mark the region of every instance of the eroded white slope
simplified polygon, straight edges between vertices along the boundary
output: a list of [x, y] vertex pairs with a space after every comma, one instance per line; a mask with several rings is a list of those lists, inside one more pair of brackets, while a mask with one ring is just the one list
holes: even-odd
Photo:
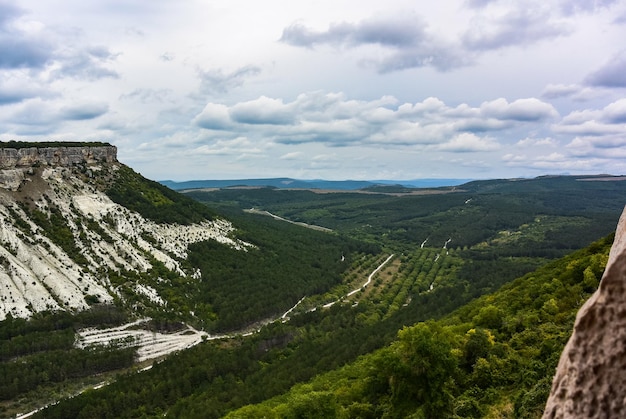
[[[43, 230], [31, 218], [31, 214], [16, 203], [10, 194], [0, 194], [0, 321], [10, 314], [15, 317], [27, 317], [38, 311], [64, 309], [79, 310], [86, 309], [93, 300], [109, 303], [116, 297], [125, 298], [109, 281], [108, 273], [128, 271], [144, 272], [152, 268], [152, 260], [156, 260], [179, 275], [196, 277], [198, 272], [184, 272], [179, 261], [186, 258], [188, 245], [199, 241], [216, 240], [238, 249], [245, 249], [251, 245], [232, 238], [233, 226], [225, 220], [215, 220], [193, 225], [172, 225], [155, 223], [128, 209], [115, 203], [91, 185], [82, 181], [66, 167], [45, 168], [39, 180], [45, 186], [44, 190], [31, 206], [48, 215], [52, 208], [59, 211], [72, 233], [77, 250], [87, 262], [80, 265], [45, 235]], [[150, 285], [138, 283], [126, 288], [152, 304], [167, 305], [166, 301]]]
[[[5, 206], [0, 206], [0, 284], [0, 319], [4, 319], [8, 313], [15, 317], [27, 317], [34, 312], [59, 308], [86, 309], [88, 305], [83, 297], [89, 294], [98, 296], [101, 302], [112, 302], [112, 298], [107, 291], [105, 286], [92, 274], [76, 264], [60, 249], [47, 238], [38, 232], [36, 226], [31, 225], [32, 229], [30, 236], [13, 225], [12, 216]], [[14, 213], [24, 213], [18, 208], [14, 208]]]
[[106, 329], [84, 329], [78, 332], [76, 347], [81, 348], [92, 346], [118, 345], [137, 348], [137, 358], [139, 362], [164, 356], [174, 352], [186, 349], [199, 343], [204, 339], [211, 338], [206, 332], [196, 330], [189, 326], [185, 326], [182, 330], [171, 333], [163, 333], [146, 330], [141, 328], [148, 319], [143, 319], [117, 327]]

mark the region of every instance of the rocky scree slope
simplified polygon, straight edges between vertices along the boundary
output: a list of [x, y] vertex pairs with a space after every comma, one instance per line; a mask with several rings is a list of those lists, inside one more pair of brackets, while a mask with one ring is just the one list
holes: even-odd
[[[244, 251], [250, 245], [234, 238], [232, 225], [224, 219], [213, 219], [187, 225], [158, 223], [112, 201], [104, 191], [114, 183], [119, 172], [129, 169], [117, 161], [115, 146], [97, 147], [56, 147], [17, 149], [0, 149], [0, 321], [9, 316], [26, 318], [37, 312], [52, 310], [83, 310], [96, 303], [118, 303], [134, 308], [142, 306], [160, 307], [167, 311], [168, 301], [156, 290], [155, 285], [142, 280], [147, 275], [141, 275], [158, 266], [177, 277], [198, 278], [200, 273], [185, 265], [187, 246], [191, 243], [213, 239]], [[158, 277], [157, 282], [168, 282], [167, 278]]]

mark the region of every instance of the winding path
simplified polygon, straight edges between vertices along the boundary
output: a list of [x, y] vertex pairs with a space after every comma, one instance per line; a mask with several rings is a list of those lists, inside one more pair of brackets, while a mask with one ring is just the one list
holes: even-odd
[[327, 232], [332, 232], [332, 229], [320, 226], [308, 224], [303, 222], [298, 222], [287, 219], [271, 213], [271, 212], [265, 210], [261, 210], [253, 208], [243, 211], [245, 212], [257, 214], [266, 215], [278, 220], [290, 223], [296, 225], [315, 230]]
[[[367, 281], [360, 287], [353, 290], [346, 294], [343, 298], [351, 296], [360, 291], [371, 283], [372, 279], [396, 254], [391, 254], [388, 258], [379, 265], [368, 277]], [[323, 308], [328, 308], [343, 299], [341, 298], [337, 300], [327, 304], [323, 305]]]

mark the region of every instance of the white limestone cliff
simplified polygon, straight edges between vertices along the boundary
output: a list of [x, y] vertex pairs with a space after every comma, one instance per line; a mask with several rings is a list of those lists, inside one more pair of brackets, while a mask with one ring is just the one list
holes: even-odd
[[[103, 172], [113, 173], [120, 165], [115, 159], [115, 147], [77, 147], [69, 151], [35, 151], [20, 148], [17, 158], [9, 149], [0, 149], [0, 167], [11, 167], [0, 170], [0, 321], [10, 315], [14, 317], [28, 317], [34, 313], [47, 310], [84, 310], [93, 302], [110, 303], [130, 292], [147, 303], [166, 306], [167, 302], [151, 284], [135, 283], [130, 278], [123, 291], [110, 281], [109, 274], [117, 272], [146, 272], [152, 269], [155, 259], [177, 275], [199, 280], [198, 271], [186, 272], [180, 262], [187, 257], [187, 249], [190, 244], [207, 240], [215, 240], [242, 251], [251, 246], [233, 237], [234, 228], [228, 221], [220, 219], [207, 220], [198, 224], [178, 225], [156, 223], [114, 202], [105, 194], [78, 174], [88, 171], [98, 177]], [[77, 251], [82, 259], [80, 264], [55, 243], [48, 234], [32, 218], [34, 209], [49, 215], [52, 207], [60, 214], [73, 236]]]

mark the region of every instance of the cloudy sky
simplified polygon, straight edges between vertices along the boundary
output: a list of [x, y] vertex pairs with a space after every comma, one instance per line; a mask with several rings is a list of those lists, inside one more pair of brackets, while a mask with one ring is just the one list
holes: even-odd
[[0, 140], [103, 140], [117, 145], [119, 159], [151, 179], [166, 180], [256, 178], [285, 176], [306, 179], [390, 179], [528, 177], [546, 174], [626, 173], [626, 0], [441, 0], [436, 2], [353, 0], [223, 0], [38, 0], [0, 1]]

